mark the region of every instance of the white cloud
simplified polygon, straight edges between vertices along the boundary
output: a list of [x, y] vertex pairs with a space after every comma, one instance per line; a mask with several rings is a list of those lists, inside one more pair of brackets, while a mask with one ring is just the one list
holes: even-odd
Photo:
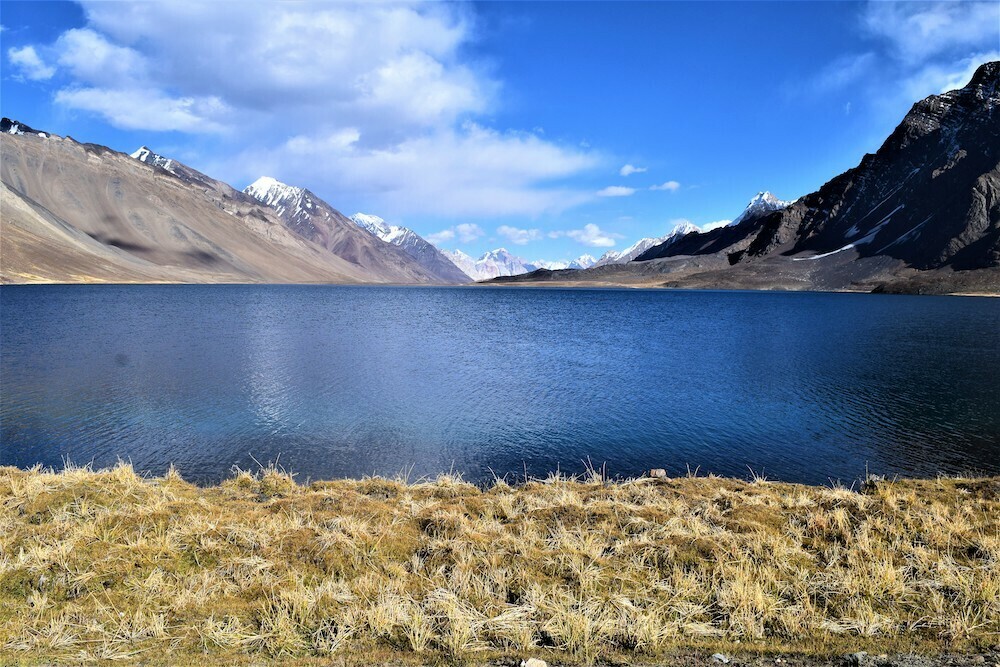
[[224, 115], [228, 109], [218, 98], [168, 98], [155, 91], [147, 92], [136, 89], [124, 90], [93, 88], [78, 89], [65, 89], [56, 93], [55, 101], [68, 107], [90, 111], [101, 114], [118, 127], [129, 129], [146, 129], [164, 131], [174, 130], [192, 133], [211, 133], [224, 131], [225, 127], [211, 118]]
[[512, 243], [518, 245], [524, 245], [531, 241], [542, 239], [541, 231], [537, 229], [522, 229], [506, 225], [502, 225], [496, 230], [499, 235], [507, 239]]
[[878, 58], [874, 52], [866, 52], [859, 54], [849, 54], [839, 57], [822, 69], [807, 87], [812, 94], [825, 94], [838, 90], [855, 82], [862, 78], [878, 66]]
[[469, 243], [483, 236], [485, 233], [479, 225], [470, 223], [463, 223], [448, 228], [438, 232], [430, 234], [426, 237], [429, 242], [435, 245], [438, 245], [452, 241], [457, 237], [461, 243]]
[[8, 59], [13, 66], [20, 70], [21, 76], [28, 79], [38, 81], [47, 80], [53, 77], [56, 71], [55, 67], [45, 64], [38, 55], [33, 46], [29, 45], [19, 48], [11, 48], [7, 50]]
[[596, 195], [600, 197], [620, 197], [631, 196], [637, 191], [633, 188], [621, 186], [608, 186], [597, 192]]
[[333, 202], [363, 195], [375, 198], [378, 210], [395, 217], [423, 214], [451, 217], [518, 215], [534, 216], [544, 212], [557, 213], [593, 198], [587, 193], [548, 185], [554, 181], [593, 167], [598, 161], [593, 155], [567, 149], [530, 134], [499, 132], [466, 122], [462, 127], [425, 133], [382, 147], [369, 147], [362, 140], [344, 145], [343, 137], [297, 137], [273, 149], [249, 149], [214, 170], [235, 173], [237, 181], [250, 181], [262, 174], [271, 174], [285, 182], [305, 184]]
[[616, 245], [616, 239], [620, 239], [624, 237], [616, 233], [605, 232], [600, 229], [598, 225], [590, 223], [578, 230], [558, 231], [551, 232], [547, 235], [552, 238], [568, 237], [584, 245], [591, 247], [610, 247]]
[[723, 227], [727, 226], [733, 221], [728, 219], [710, 222], [700, 226], [701, 231], [704, 232]]
[[120, 128], [221, 134], [235, 150], [204, 157], [199, 166], [231, 182], [249, 181], [266, 172], [310, 188], [335, 202], [360, 197], [388, 215], [430, 214], [449, 217], [553, 214], [593, 199], [593, 194], [560, 183], [598, 165], [600, 156], [579, 146], [542, 139], [541, 132], [498, 131], [469, 120], [494, 113], [502, 84], [488, 66], [469, 59], [469, 46], [476, 36], [474, 8], [460, 3], [332, 3], [324, 1], [256, 4], [247, 12], [230, 3], [183, 0], [109, 3], [84, 0], [87, 27], [66, 31], [44, 50], [72, 79], [54, 97], [63, 107], [91, 112]]
[[1000, 50], [977, 54], [945, 65], [937, 64], [929, 64], [923, 67], [906, 81], [904, 87], [906, 95], [914, 100], [922, 98], [932, 94], [938, 94], [963, 87], [969, 82], [977, 69], [984, 63], [1000, 59]]
[[453, 228], [448, 228], [439, 232], [428, 234], [425, 239], [432, 244], [438, 246], [444, 243], [454, 240], [456, 234]]
[[626, 177], [632, 174], [637, 173], [642, 173], [647, 171], [647, 168], [643, 167], [637, 167], [631, 164], [625, 164], [620, 170], [620, 176]]
[[101, 35], [91, 29], [72, 29], [63, 33], [57, 40], [53, 49], [58, 55], [58, 63], [72, 74], [79, 83], [115, 89], [145, 87], [149, 73], [146, 59], [134, 49], [113, 44]]
[[456, 226], [455, 228], [460, 240], [464, 243], [468, 243], [476, 240], [484, 235], [484, 231], [476, 224], [464, 223]]
[[863, 18], [864, 25], [872, 34], [886, 39], [897, 57], [904, 62], [919, 63], [945, 52], [973, 48], [985, 44], [996, 45], [1000, 31], [1000, 2], [894, 2], [872, 1], [867, 4]]
[[653, 185], [648, 189], [655, 191], [666, 191], [675, 192], [682, 186], [678, 181], [670, 180], [660, 185]]

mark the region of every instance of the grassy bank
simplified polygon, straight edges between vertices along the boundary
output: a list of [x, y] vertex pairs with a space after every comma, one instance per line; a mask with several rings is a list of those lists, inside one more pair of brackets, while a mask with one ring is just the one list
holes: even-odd
[[513, 488], [501, 482], [484, 490], [451, 478], [414, 484], [378, 479], [333, 481], [301, 486], [277, 471], [239, 475], [214, 488], [197, 488], [175, 474], [145, 480], [123, 465], [108, 471], [73, 470], [57, 473], [0, 468], [0, 662], [123, 660], [160, 664], [218, 664], [280, 658], [329, 664], [329, 656], [410, 662], [485, 661], [500, 656], [537, 656], [569, 662], [627, 658], [651, 662], [676, 650], [777, 651], [819, 655], [855, 650], [973, 651], [1000, 643], [1000, 478], [881, 482], [856, 490], [712, 478], [631, 481], [610, 484], [554, 478]]

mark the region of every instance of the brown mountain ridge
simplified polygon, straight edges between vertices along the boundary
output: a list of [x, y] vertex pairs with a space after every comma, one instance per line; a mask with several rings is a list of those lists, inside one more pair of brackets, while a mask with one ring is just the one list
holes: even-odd
[[314, 204], [327, 212], [325, 239], [302, 234], [295, 222], [274, 208], [192, 168], [140, 149], [134, 157], [100, 146], [41, 132], [4, 118], [0, 143], [0, 278], [3, 283], [61, 282], [306, 283], [371, 283], [416, 284], [455, 283], [454, 277], [443, 278], [420, 264], [402, 250], [362, 230], [319, 199]]

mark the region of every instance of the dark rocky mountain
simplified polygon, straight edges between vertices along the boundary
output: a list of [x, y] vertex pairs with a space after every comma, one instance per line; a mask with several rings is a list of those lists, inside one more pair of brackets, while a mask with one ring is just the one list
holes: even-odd
[[750, 215], [729, 226], [702, 233], [694, 233], [651, 248], [632, 262], [616, 269], [582, 271], [573, 276], [525, 276], [522, 280], [566, 280], [620, 283], [650, 282], [677, 287], [704, 287], [955, 292], [960, 291], [1000, 293], [1000, 61], [983, 64], [966, 87], [918, 101], [876, 153], [863, 156], [860, 164], [784, 208], [761, 215]]
[[48, 133], [36, 130], [24, 124], [6, 117], [3, 117], [0, 121], [0, 133], [5, 134], [19, 135], [28, 134], [38, 135], [44, 138], [48, 136]]
[[[697, 240], [702, 254], [728, 249], [732, 263], [745, 262], [776, 252], [788, 255], [829, 253], [853, 250], [859, 257], [890, 256], [917, 270], [935, 269], [950, 265], [957, 270], [996, 267], [1000, 262], [1000, 61], [984, 64], [965, 88], [929, 97], [917, 103], [876, 153], [864, 156], [859, 166], [840, 175], [787, 208], [735, 227], [715, 230]], [[693, 253], [696, 238], [666, 250], [665, 256]], [[639, 260], [659, 257], [654, 248]]]

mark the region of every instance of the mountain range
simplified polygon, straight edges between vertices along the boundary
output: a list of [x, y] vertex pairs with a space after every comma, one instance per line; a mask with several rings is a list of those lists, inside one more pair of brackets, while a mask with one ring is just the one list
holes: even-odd
[[632, 261], [570, 272], [540, 270], [519, 277], [496, 280], [536, 283], [615, 284], [699, 288], [838, 290], [932, 293], [1000, 293], [1000, 61], [983, 64], [965, 87], [916, 102], [895, 130], [875, 153], [865, 155], [857, 166], [837, 176], [815, 191], [790, 203], [762, 196], [730, 224], [707, 232], [692, 232], [651, 246]]
[[0, 278], [4, 282], [273, 282], [460, 284], [470, 280], [441, 255], [426, 265], [403, 248], [366, 231], [308, 190], [263, 177], [241, 192], [178, 161], [159, 155], [144, 146], [130, 155], [36, 130], [20, 122], [3, 119], [0, 129], [3, 133], [0, 196], [3, 207]]
[[1000, 61], [983, 64], [965, 87], [918, 101], [878, 150], [812, 193], [788, 203], [761, 191], [731, 223], [704, 232], [683, 224], [661, 238], [644, 238], [623, 251], [609, 251], [597, 260], [587, 254], [571, 262], [527, 261], [500, 247], [475, 259], [462, 252], [440, 250], [411, 230], [362, 212], [348, 218], [307, 189], [263, 177], [241, 191], [144, 146], [131, 155], [55, 135], [6, 118], [0, 120], [0, 232], [0, 282], [274, 282], [460, 284], [476, 280], [511, 282], [721, 288], [1000, 293]]
[[643, 238], [631, 246], [621, 251], [608, 251], [591, 265], [597, 267], [612, 264], [624, 264], [633, 260], [655, 246], [668, 243], [689, 233], [698, 232], [700, 228], [688, 222], [683, 222], [676, 225], [667, 235], [656, 238]]

